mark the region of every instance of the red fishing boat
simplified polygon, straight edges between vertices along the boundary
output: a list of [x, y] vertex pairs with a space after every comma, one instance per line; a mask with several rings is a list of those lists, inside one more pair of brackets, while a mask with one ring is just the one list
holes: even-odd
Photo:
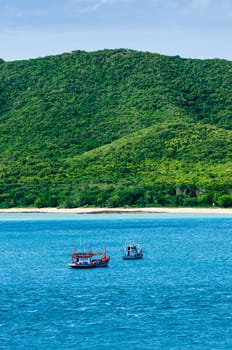
[[71, 261], [68, 265], [69, 267], [74, 268], [90, 268], [103, 267], [107, 267], [110, 260], [110, 259], [111, 258], [106, 255], [106, 247], [103, 252], [94, 252], [90, 249], [89, 248], [87, 252], [76, 252], [75, 248], [74, 251], [71, 256]]

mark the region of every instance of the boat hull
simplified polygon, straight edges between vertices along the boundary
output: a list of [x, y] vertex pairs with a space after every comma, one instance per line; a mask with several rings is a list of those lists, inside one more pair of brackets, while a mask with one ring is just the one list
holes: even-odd
[[143, 257], [143, 255], [139, 255], [137, 256], [124, 256], [122, 257], [124, 261], [125, 260], [133, 260], [142, 259]]
[[103, 262], [96, 264], [93, 263], [89, 264], [80, 264], [72, 263], [68, 264], [69, 267], [79, 269], [97, 268], [102, 267], [108, 267], [108, 265], [109, 261], [105, 262]]

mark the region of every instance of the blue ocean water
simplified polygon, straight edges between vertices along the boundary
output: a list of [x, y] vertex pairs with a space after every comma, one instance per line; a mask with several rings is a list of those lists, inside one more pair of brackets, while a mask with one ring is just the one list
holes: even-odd
[[[0, 350], [40, 349], [44, 350], [95, 349], [195, 349], [232, 349], [232, 217], [211, 216], [152, 214], [75, 215], [71, 214], [0, 214]], [[88, 246], [101, 251], [105, 245], [111, 260], [108, 268], [81, 270], [72, 269], [67, 266], [74, 246], [81, 249]], [[140, 243], [144, 250], [144, 259], [136, 261], [122, 261], [122, 250], [125, 240], [133, 240]]]

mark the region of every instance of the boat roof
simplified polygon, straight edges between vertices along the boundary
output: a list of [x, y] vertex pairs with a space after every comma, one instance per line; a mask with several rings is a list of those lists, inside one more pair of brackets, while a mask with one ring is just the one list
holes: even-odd
[[103, 255], [105, 253], [101, 252], [77, 252], [72, 254], [72, 258], [88, 258], [99, 255]]

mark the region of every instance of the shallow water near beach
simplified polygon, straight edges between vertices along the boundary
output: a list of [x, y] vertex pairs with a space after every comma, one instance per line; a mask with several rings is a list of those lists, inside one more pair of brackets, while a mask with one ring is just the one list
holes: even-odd
[[[91, 214], [87, 215], [61, 214], [0, 214], [0, 350], [50, 349], [63, 350], [74, 349], [153, 349], [232, 349], [232, 217], [221, 216], [150, 214]], [[90, 245], [93, 250], [102, 251], [105, 245], [111, 258], [109, 267], [86, 270], [71, 269], [67, 265], [74, 247], [82, 250]], [[122, 250], [125, 240], [133, 240], [141, 244], [144, 250], [144, 259], [135, 261], [122, 261]]]

